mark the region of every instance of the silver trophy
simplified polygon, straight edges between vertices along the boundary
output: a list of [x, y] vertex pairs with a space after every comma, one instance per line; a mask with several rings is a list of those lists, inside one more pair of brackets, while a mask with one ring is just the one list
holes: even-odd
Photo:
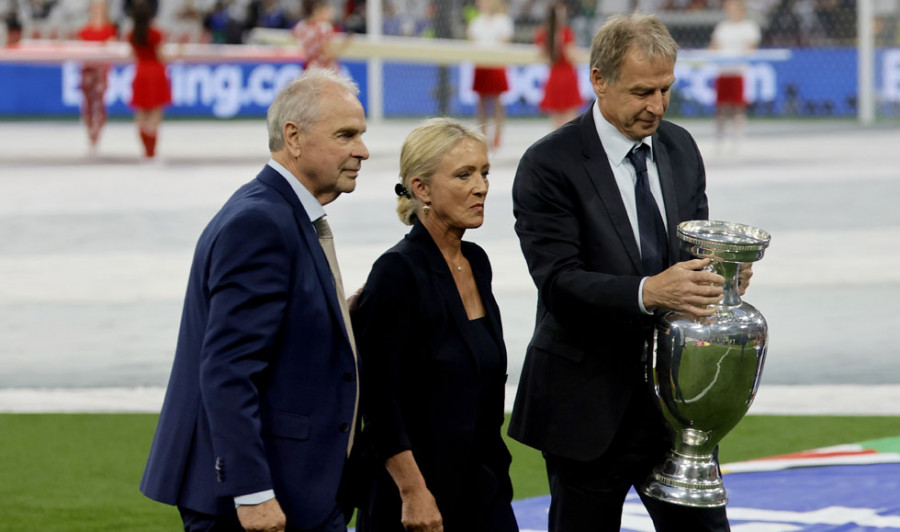
[[713, 453], [718, 443], [745, 415], [757, 392], [767, 350], [767, 324], [761, 313], [739, 298], [738, 277], [740, 263], [760, 261], [771, 238], [767, 232], [745, 225], [719, 221], [696, 220], [681, 223], [676, 232], [683, 248], [696, 258], [711, 258], [707, 269], [723, 276], [725, 280], [723, 297], [712, 316], [700, 319], [682, 312], [669, 312], [658, 321], [649, 370], [653, 391], [666, 421], [674, 436], [673, 447], [640, 488], [644, 494], [666, 502], [687, 506], [709, 508], [725, 506], [727, 497]]

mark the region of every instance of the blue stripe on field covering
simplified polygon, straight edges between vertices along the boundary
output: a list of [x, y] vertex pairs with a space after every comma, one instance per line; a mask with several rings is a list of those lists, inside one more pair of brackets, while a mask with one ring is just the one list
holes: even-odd
[[[883, 532], [900, 531], [900, 464], [861, 465], [798, 468], [771, 472], [737, 473], [725, 475], [725, 485], [729, 496], [728, 513], [733, 532], [850, 532], [876, 531]], [[522, 531], [546, 531], [549, 496], [514, 501], [514, 507]], [[622, 531], [635, 532], [651, 532], [655, 529], [635, 492], [629, 494], [623, 513]]]

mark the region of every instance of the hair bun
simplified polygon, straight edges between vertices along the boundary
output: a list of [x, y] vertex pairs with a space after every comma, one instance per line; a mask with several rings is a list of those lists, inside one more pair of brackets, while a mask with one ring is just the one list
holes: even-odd
[[401, 183], [397, 183], [395, 186], [394, 190], [398, 197], [405, 197], [411, 200], [411, 196], [409, 192]]

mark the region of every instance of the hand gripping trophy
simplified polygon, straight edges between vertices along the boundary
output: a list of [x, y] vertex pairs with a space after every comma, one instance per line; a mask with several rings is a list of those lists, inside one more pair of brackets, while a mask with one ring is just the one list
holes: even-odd
[[745, 225], [719, 221], [696, 220], [680, 223], [677, 234], [684, 249], [697, 258], [711, 258], [707, 268], [724, 277], [723, 297], [712, 316], [700, 319], [681, 312], [668, 312], [658, 322], [648, 369], [653, 390], [667, 424], [674, 434], [674, 446], [662, 464], [658, 465], [640, 488], [645, 494], [670, 503], [696, 507], [721, 507], [727, 503], [727, 497], [713, 453], [718, 443], [745, 415], [756, 394], [767, 350], [767, 323], [753, 306], [741, 301], [738, 285], [740, 263], [760, 261], [771, 238], [767, 232]]

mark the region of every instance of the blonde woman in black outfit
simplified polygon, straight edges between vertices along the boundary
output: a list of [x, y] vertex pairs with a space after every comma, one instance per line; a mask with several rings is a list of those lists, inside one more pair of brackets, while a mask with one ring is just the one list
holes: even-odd
[[397, 185], [399, 219], [413, 228], [407, 236], [376, 261], [359, 300], [353, 321], [360, 354], [364, 426], [361, 443], [369, 471], [358, 520], [358, 532], [382, 532], [386, 531], [513, 532], [518, 530], [511, 507], [512, 489], [508, 473], [511, 458], [501, 437], [507, 360], [498, 308], [491, 291], [491, 266], [481, 247], [462, 240], [465, 231], [482, 226], [490, 166], [484, 137], [453, 120], [442, 118], [425, 121], [407, 137], [401, 155], [401, 183]]

